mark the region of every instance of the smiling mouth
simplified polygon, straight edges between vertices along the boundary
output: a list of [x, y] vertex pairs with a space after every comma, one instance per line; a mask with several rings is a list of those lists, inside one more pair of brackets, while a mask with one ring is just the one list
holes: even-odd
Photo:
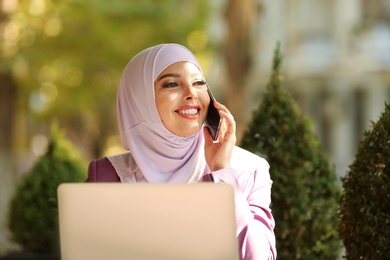
[[198, 109], [194, 108], [190, 108], [192, 109], [178, 110], [176, 112], [183, 115], [194, 115], [198, 114]]

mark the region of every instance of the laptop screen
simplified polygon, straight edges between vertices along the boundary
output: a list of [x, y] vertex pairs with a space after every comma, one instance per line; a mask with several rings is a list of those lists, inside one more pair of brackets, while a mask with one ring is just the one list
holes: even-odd
[[135, 184], [113, 183], [69, 183], [58, 186], [58, 198], [61, 250], [62, 260], [109, 259], [204, 259], [238, 259], [238, 245], [236, 235], [236, 226], [234, 208], [234, 196], [233, 187], [227, 184], [200, 183], [188, 184]]

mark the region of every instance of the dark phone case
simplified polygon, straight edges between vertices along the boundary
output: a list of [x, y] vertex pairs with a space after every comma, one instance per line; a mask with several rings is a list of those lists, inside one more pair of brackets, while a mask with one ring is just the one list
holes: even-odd
[[215, 141], [217, 140], [220, 127], [222, 120], [217, 109], [214, 107], [214, 103], [215, 99], [208, 85], [209, 84], [206, 84], [208, 93], [210, 97], [210, 104], [208, 109], [208, 113], [206, 119], [205, 124], [208, 128], [211, 134], [213, 140]]

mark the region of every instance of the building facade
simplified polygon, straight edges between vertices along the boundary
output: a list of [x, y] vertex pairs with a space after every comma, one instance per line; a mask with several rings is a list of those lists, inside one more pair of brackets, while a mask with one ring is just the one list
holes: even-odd
[[384, 102], [390, 103], [390, 1], [386, 0], [275, 0], [259, 0], [258, 4], [262, 11], [258, 18], [255, 32], [256, 36], [254, 45], [255, 61], [249, 85], [247, 115], [258, 105], [261, 94], [269, 80], [273, 55], [277, 42], [280, 42], [283, 56], [283, 71], [285, 85], [291, 92], [303, 113], [313, 121], [315, 131], [322, 145], [329, 155], [338, 175], [343, 176], [352, 162], [364, 132], [370, 128], [372, 122], [377, 121], [384, 110]]

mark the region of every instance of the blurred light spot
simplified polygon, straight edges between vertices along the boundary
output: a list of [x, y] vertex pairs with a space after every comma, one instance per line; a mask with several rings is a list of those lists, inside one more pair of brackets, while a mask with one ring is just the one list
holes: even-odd
[[29, 65], [25, 58], [19, 57], [18, 57], [12, 65], [12, 72], [15, 77], [20, 78], [25, 78], [29, 75], [28, 74]]
[[44, 27], [44, 32], [47, 36], [51, 36], [52, 37], [56, 36], [60, 34], [62, 30], [62, 24], [60, 20], [56, 18], [54, 18], [47, 21]]
[[203, 31], [198, 30], [192, 32], [188, 35], [187, 40], [189, 47], [193, 50], [203, 50], [207, 44], [208, 40], [207, 34]]
[[16, 0], [3, 0], [2, 3], [2, 10], [6, 13], [11, 13], [15, 11], [18, 5], [18, 1]]
[[47, 103], [42, 101], [39, 91], [36, 91], [32, 93], [29, 98], [29, 106], [31, 110], [32, 111], [37, 113], [42, 112], [47, 108]]
[[19, 26], [15, 23], [13, 22], [9, 22], [5, 27], [3, 33], [3, 44], [0, 44], [4, 57], [8, 58], [13, 56], [17, 53], [18, 49], [18, 41], [20, 37], [20, 30]]
[[45, 65], [39, 70], [38, 75], [38, 79], [41, 84], [43, 84], [47, 82], [54, 82], [57, 76], [56, 70], [53, 68], [47, 65]]
[[7, 42], [5, 42], [2, 47], [3, 47], [2, 51], [5, 58], [9, 58], [15, 55], [18, 51], [18, 46], [14, 44], [11, 44]]
[[12, 22], [10, 22], [5, 26], [3, 34], [4, 34], [4, 40], [7, 42], [14, 44], [19, 40], [20, 32], [19, 27], [16, 23]]
[[126, 152], [126, 151], [122, 146], [121, 139], [119, 135], [115, 135], [108, 138], [106, 142], [106, 148], [103, 153], [104, 153], [104, 156], [110, 156], [108, 155], [118, 154]]
[[31, 145], [31, 149], [35, 156], [41, 156], [46, 150], [47, 145], [48, 141], [46, 137], [42, 135], [36, 135], [32, 138]]
[[30, 2], [29, 9], [29, 13], [36, 16], [42, 15], [46, 10], [46, 4], [44, 0], [33, 0]]
[[103, 152], [104, 156], [108, 156], [112, 155], [119, 154], [127, 152], [124, 148], [121, 147], [123, 146], [118, 145], [117, 146], [113, 146], [109, 147]]
[[22, 34], [21, 37], [20, 41], [21, 45], [22, 45], [26, 47], [30, 46], [34, 43], [36, 38], [35, 33], [33, 30], [29, 29], [25, 29]]
[[58, 90], [57, 86], [52, 83], [43, 83], [40, 89], [40, 98], [41, 98], [43, 102], [49, 103], [54, 101], [57, 98], [58, 94]]
[[106, 144], [108, 147], [112, 146], [121, 145], [121, 139], [120, 135], [113, 135], [115, 136], [111, 136], [107, 139]]
[[64, 82], [67, 86], [71, 87], [75, 87], [80, 85], [83, 79], [83, 73], [81, 69], [77, 68], [72, 68], [68, 70], [65, 76], [65, 80]]
[[208, 70], [209, 71], [211, 63], [210, 64], [211, 58], [206, 53], [200, 52], [195, 54], [198, 60], [201, 65], [202, 69], [204, 72], [205, 74]]

